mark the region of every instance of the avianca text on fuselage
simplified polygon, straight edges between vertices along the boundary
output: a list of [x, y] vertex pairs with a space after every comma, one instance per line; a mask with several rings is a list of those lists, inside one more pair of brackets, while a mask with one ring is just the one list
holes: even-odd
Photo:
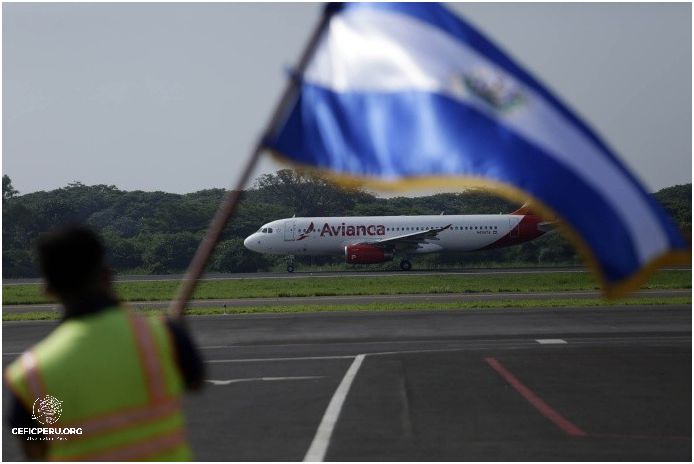
[[334, 226], [327, 222], [326, 221], [321, 229], [320, 234], [321, 237], [326, 236], [346, 236], [350, 237], [355, 236], [385, 236], [386, 229], [384, 225], [346, 225], [343, 221], [342, 225]]

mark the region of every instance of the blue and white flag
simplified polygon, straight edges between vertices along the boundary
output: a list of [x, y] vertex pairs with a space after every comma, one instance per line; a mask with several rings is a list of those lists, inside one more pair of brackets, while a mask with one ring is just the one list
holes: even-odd
[[515, 200], [529, 200], [545, 216], [559, 217], [562, 228], [598, 273], [608, 296], [618, 296], [638, 286], [661, 264], [690, 261], [688, 246], [671, 220], [603, 141], [582, 121], [524, 69], [472, 27], [436, 3], [357, 3], [332, 6], [325, 11], [330, 16], [303, 75], [298, 77], [300, 90], [281, 123], [266, 136], [265, 147], [297, 164], [325, 169], [344, 179], [360, 180], [366, 185], [401, 187], [423, 185], [423, 181], [441, 185], [482, 186]]

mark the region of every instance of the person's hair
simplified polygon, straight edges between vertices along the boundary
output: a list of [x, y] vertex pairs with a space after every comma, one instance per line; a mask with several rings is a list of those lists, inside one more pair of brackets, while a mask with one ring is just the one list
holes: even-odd
[[42, 235], [37, 242], [38, 259], [40, 267], [49, 287], [58, 294], [77, 293], [88, 288], [98, 280], [105, 265], [104, 258], [104, 249], [96, 233], [87, 227], [80, 225], [69, 225], [49, 232]]

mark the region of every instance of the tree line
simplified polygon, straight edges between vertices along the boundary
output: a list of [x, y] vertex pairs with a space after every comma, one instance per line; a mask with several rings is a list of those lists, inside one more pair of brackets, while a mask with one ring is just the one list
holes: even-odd
[[[57, 226], [72, 223], [87, 224], [101, 234], [107, 248], [110, 264], [118, 273], [160, 274], [184, 272], [224, 194], [224, 189], [212, 189], [186, 194], [121, 190], [112, 185], [84, 185], [77, 181], [59, 189], [21, 195], [13, 186], [9, 177], [3, 175], [3, 278], [36, 277], [38, 273], [34, 257], [34, 244], [39, 235]], [[339, 187], [310, 172], [287, 169], [260, 176], [252, 187], [244, 191], [235, 216], [227, 227], [208, 267], [209, 272], [252, 272], [284, 268], [284, 257], [260, 255], [244, 248], [242, 241], [266, 222], [293, 216], [349, 216], [445, 214], [494, 214], [511, 212], [519, 206], [478, 189], [418, 197], [379, 198], [361, 189]], [[579, 260], [572, 246], [560, 234], [550, 234], [539, 239], [511, 248], [464, 254], [423, 255], [416, 258], [415, 267], [422, 268], [445, 266], [564, 265], [578, 264]], [[691, 238], [691, 183], [666, 188], [653, 195]], [[339, 257], [296, 257], [300, 266], [352, 268]], [[396, 264], [384, 263], [381, 268], [395, 268]]]

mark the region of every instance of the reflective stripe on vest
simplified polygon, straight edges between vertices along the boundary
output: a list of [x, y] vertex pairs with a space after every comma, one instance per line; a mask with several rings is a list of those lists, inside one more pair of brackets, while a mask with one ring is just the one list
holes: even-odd
[[130, 321], [135, 337], [141, 362], [149, 393], [150, 403], [157, 403], [163, 401], [167, 395], [165, 382], [160, 361], [159, 353], [157, 351], [153, 335], [146, 319], [143, 317], [130, 314]]
[[61, 456], [59, 460], [70, 461], [122, 461], [143, 460], [186, 443], [186, 439], [182, 429], [178, 429], [159, 436], [148, 437], [137, 442], [129, 444], [127, 447], [119, 447], [94, 453], [66, 456]]
[[45, 396], [46, 392], [39, 372], [37, 359], [33, 351], [30, 350], [23, 353], [20, 360], [29, 389], [30, 394], [35, 398], [40, 398]]
[[[88, 437], [108, 432], [113, 432], [119, 429], [162, 419], [168, 416], [180, 412], [181, 404], [178, 399], [171, 398], [153, 406], [149, 405], [142, 407], [130, 409], [126, 411], [120, 411], [116, 413], [94, 418], [62, 424], [61, 427], [66, 428], [81, 428], [83, 432], [82, 437]], [[67, 438], [72, 435], [62, 435]]]

